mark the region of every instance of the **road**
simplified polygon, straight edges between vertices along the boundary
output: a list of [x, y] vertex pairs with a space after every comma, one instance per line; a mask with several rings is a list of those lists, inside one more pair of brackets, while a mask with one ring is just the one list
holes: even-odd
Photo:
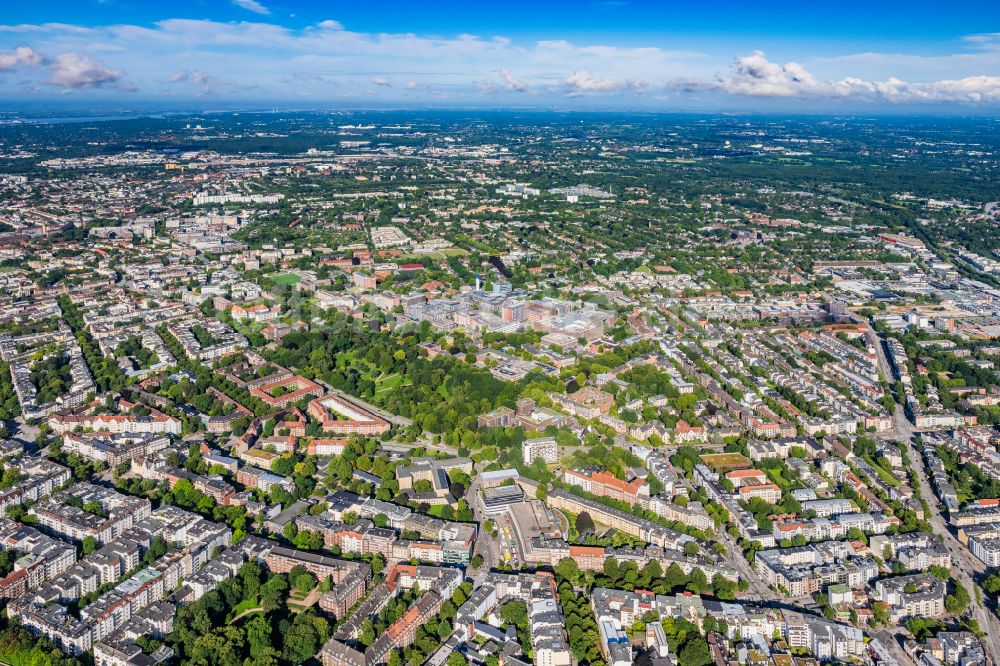
[[[952, 559], [952, 574], [969, 592], [972, 598], [967, 614], [975, 618], [983, 634], [983, 645], [995, 664], [1000, 654], [1000, 621], [995, 614], [976, 600], [978, 587], [974, 579], [987, 573], [987, 567], [956, 539], [944, 517], [940, 505], [928, 479], [923, 459], [914, 448], [912, 441], [918, 431], [909, 420], [902, 405], [896, 405], [893, 415], [893, 430], [879, 434], [886, 439], [901, 442], [907, 451], [914, 471], [917, 489], [922, 498], [926, 499], [930, 508], [930, 515], [926, 517], [934, 532], [940, 535]], [[739, 596], [747, 600], [763, 602], [773, 600], [774, 594], [746, 561], [734, 539], [725, 530], [719, 530], [719, 539], [727, 548], [726, 559], [749, 584], [749, 589]], [[902, 628], [896, 627], [873, 632], [902, 666], [915, 664], [914, 657], [902, 648], [903, 641], [910, 636]], [[883, 345], [883, 340], [872, 331], [869, 339], [876, 348], [878, 364], [885, 378], [891, 382], [894, 376]]]
[[[924, 461], [913, 445], [913, 437], [918, 432], [906, 416], [903, 406], [897, 404], [893, 416], [894, 430], [880, 436], [902, 443], [907, 451], [916, 480], [916, 485], [921, 497], [926, 500], [930, 509], [930, 515], [926, 517], [934, 533], [941, 535], [945, 547], [951, 555], [953, 575], [968, 591], [971, 596], [970, 611], [984, 634], [983, 645], [995, 664], [1000, 656], [1000, 622], [996, 615], [976, 600], [978, 587], [975, 578], [986, 573], [988, 567], [957, 540], [943, 514], [943, 509], [930, 483]], [[891, 380], [894, 376], [884, 348], [883, 340], [872, 332], [880, 368], [886, 379]]]
[[[717, 536], [726, 549], [725, 559], [749, 585], [747, 590], [736, 595], [741, 599], [761, 602], [773, 597], [773, 593], [768, 586], [751, 566], [743, 554], [742, 550], [733, 537], [723, 528], [716, 528]], [[678, 475], [682, 483], [687, 488], [689, 495], [694, 493], [695, 489], [691, 481], [682, 475]]]
[[500, 533], [505, 543], [504, 550], [510, 554], [511, 560], [510, 565], [515, 569], [519, 569], [524, 563], [524, 557], [526, 552], [525, 541], [519, 529], [517, 522], [512, 519], [510, 513], [506, 512], [496, 517]]
[[[904, 406], [897, 404], [893, 413], [893, 431], [879, 434], [885, 438], [908, 442], [913, 436], [916, 431], [912, 424], [906, 416]], [[875, 346], [879, 368], [886, 381], [892, 384], [895, 376], [885, 351], [884, 340], [870, 329], [869, 341]]]
[[910, 439], [906, 439], [904, 443], [912, 464], [921, 496], [927, 500], [931, 514], [927, 518], [934, 532], [942, 536], [944, 545], [952, 556], [952, 573], [969, 592], [972, 598], [970, 609], [980, 628], [984, 633], [983, 641], [985, 649], [995, 663], [1000, 655], [1000, 619], [982, 604], [977, 601], [977, 584], [974, 578], [986, 574], [988, 567], [960, 543], [950, 529], [942, 514], [942, 508], [929, 482], [923, 459], [914, 448]]
[[733, 567], [741, 578], [747, 581], [750, 587], [744, 592], [738, 594], [738, 598], [756, 601], [764, 601], [774, 594], [747, 561], [735, 539], [724, 529], [719, 529], [717, 532], [721, 542], [725, 545], [727, 552], [725, 558]]
[[[498, 566], [499, 550], [490, 535], [485, 529], [486, 521], [490, 519], [483, 510], [479, 498], [479, 490], [482, 483], [479, 474], [472, 481], [466, 493], [467, 500], [473, 511], [475, 519], [480, 526], [472, 556], [479, 555], [483, 557], [484, 563], [480, 569], [487, 572]], [[472, 575], [474, 570], [470, 569], [468, 574]]]

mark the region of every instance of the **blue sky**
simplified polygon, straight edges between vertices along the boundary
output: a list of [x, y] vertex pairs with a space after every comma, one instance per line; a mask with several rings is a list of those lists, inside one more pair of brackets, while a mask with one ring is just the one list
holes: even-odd
[[112, 104], [155, 103], [212, 106], [266, 103], [291, 106], [455, 106], [656, 109], [881, 110], [938, 109], [953, 112], [990, 112], [1000, 106], [1000, 3], [996, 2], [724, 2], [656, 2], [621, 0], [470, 2], [305, 2], [290, 0], [180, 0], [164, 3], [119, 0], [79, 0], [15, 4], [0, 14], [0, 94], [10, 100], [74, 100]]

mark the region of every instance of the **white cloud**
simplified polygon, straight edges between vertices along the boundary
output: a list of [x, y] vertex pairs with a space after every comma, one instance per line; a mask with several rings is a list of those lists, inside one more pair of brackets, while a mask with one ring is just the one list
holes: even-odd
[[0, 32], [21, 33], [67, 32], [69, 33], [86, 34], [92, 30], [86, 27], [69, 24], [53, 22], [39, 24], [28, 24], [0, 25]]
[[41, 54], [31, 47], [27, 46], [19, 46], [7, 53], [0, 53], [0, 72], [10, 71], [20, 66], [36, 66], [42, 64], [44, 59]]
[[517, 79], [505, 69], [501, 69], [500, 72], [501, 77], [506, 81], [506, 89], [509, 91], [524, 92], [527, 87], [523, 82]]
[[1000, 49], [1000, 32], [994, 32], [990, 33], [983, 33], [964, 36], [962, 40], [979, 48], [988, 49]]
[[212, 85], [212, 80], [207, 74], [199, 70], [191, 71], [184, 69], [175, 72], [168, 80], [171, 83], [189, 83], [197, 86], [208, 87]]
[[1000, 102], [1000, 76], [974, 76], [960, 79], [947, 80], [925, 83], [909, 83], [894, 78], [881, 82], [851, 81], [854, 90], [892, 102], [920, 102], [976, 104]]
[[[44, 81], [69, 90], [77, 88], [130, 89], [123, 70], [147, 92], [158, 93], [168, 81], [170, 89], [200, 94], [225, 93], [235, 98], [254, 90], [254, 99], [279, 99], [308, 94], [318, 99], [344, 99], [383, 87], [382, 96], [418, 99], [442, 94], [455, 101], [475, 101], [483, 95], [550, 97], [597, 95], [610, 97], [649, 93], [649, 101], [676, 92], [745, 98], [862, 100], [883, 103], [999, 103], [997, 77], [982, 74], [1000, 71], [1000, 34], [988, 33], [966, 36], [964, 51], [940, 55], [860, 53], [814, 56], [783, 64], [770, 61], [761, 50], [738, 56], [728, 69], [724, 58], [714, 59], [702, 53], [643, 45], [582, 44], [556, 38], [523, 43], [503, 36], [454, 35], [448, 36], [350, 31], [333, 19], [300, 28], [253, 20], [227, 22], [173, 18], [146, 25], [121, 24], [87, 27], [56, 23], [0, 25], [0, 71], [24, 68], [24, 80], [0, 82], [0, 94]], [[232, 0], [248, 11], [268, 8], [256, 0]], [[63, 54], [47, 60], [42, 54]], [[18, 43], [30, 39], [30, 47]]]
[[270, 15], [270, 10], [262, 4], [256, 0], [232, 0], [232, 4], [238, 7], [257, 14], [266, 15]]
[[648, 85], [644, 82], [626, 79], [621, 80], [617, 79], [596, 77], [587, 70], [579, 70], [564, 79], [563, 84], [571, 95], [578, 95], [588, 93], [604, 93], [617, 92], [625, 90], [641, 90]]
[[234, 82], [220, 79], [201, 70], [180, 69], [173, 73], [166, 81], [172, 84], [187, 85], [197, 89], [198, 96], [217, 95], [224, 91], [228, 92], [242, 89], [247, 90], [254, 89], [253, 86], [242, 86]]
[[125, 72], [110, 68], [101, 62], [77, 53], [66, 53], [56, 57], [52, 64], [48, 83], [68, 89], [89, 88], [98, 88], [108, 86], [114, 86], [126, 90], [135, 89], [124, 81]]
[[872, 81], [850, 76], [839, 80], [819, 80], [800, 64], [792, 61], [784, 65], [770, 62], [762, 51], [756, 51], [748, 55], [737, 57], [729, 74], [718, 76], [715, 82], [679, 81], [672, 83], [673, 88], [686, 91], [715, 90], [736, 96], [790, 98], [822, 98], [849, 99], [898, 103], [965, 103], [972, 104], [1000, 102], [1000, 76], [974, 76], [928, 82], [907, 82], [893, 76], [881, 81]]
[[499, 86], [508, 93], [553, 86], [575, 69], [585, 70], [600, 78], [626, 79], [638, 66], [665, 79], [691, 69], [691, 62], [705, 58], [700, 54], [659, 49], [575, 44], [562, 40], [516, 43], [502, 36], [461, 35], [446, 37], [400, 33], [375, 33], [348, 31], [337, 21], [327, 20], [299, 29], [255, 21], [224, 21], [166, 19], [147, 26], [120, 24], [77, 30], [54, 24], [0, 26], [0, 35], [5, 30], [34, 34], [51, 52], [101, 52], [113, 66], [128, 67], [131, 76], [144, 82], [163, 81], [171, 70], [209, 68], [227, 78], [247, 83], [250, 79], [274, 90], [292, 74], [337, 74], [362, 76], [351, 82], [361, 89], [375, 75], [390, 79], [419, 79], [422, 89], [430, 85], [466, 86], [467, 92], [475, 89], [469, 82], [495, 77], [501, 69], [508, 73]]
[[719, 87], [726, 92], [736, 95], [785, 97], [817, 91], [819, 85], [815, 78], [800, 64], [791, 62], [784, 66], [768, 61], [762, 51], [755, 51], [749, 55], [737, 57], [731, 75], [719, 77]]

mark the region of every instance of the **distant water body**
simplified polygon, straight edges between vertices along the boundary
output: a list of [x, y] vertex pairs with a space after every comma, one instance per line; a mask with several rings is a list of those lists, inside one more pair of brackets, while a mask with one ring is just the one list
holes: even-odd
[[48, 124], [60, 124], [115, 121], [141, 119], [147, 118], [152, 119], [164, 118], [165, 114], [135, 114], [127, 115], [91, 116], [42, 117], [32, 118], [14, 118], [0, 119], [0, 125]]

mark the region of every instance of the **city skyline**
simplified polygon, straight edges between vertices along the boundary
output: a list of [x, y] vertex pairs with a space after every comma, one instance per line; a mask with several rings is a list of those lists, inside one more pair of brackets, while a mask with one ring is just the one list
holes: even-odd
[[782, 2], [760, 8], [721, 2], [702, 8], [664, 6], [645, 2], [546, 3], [542, 8], [519, 2], [483, 5], [471, 10], [449, 2], [421, 8], [389, 2], [373, 8], [235, 0], [215, 3], [179, 2], [166, 9], [120, 2], [56, 3], [7, 9], [0, 29], [0, 89], [11, 107], [53, 101], [115, 107], [146, 105], [237, 108], [265, 104], [305, 108], [453, 107], [671, 111], [693, 110], [900, 113], [991, 113], [1000, 103], [1000, 10], [984, 3], [960, 3], [942, 16], [926, 3], [889, 3], [872, 9], [857, 2], [813, 9]]

